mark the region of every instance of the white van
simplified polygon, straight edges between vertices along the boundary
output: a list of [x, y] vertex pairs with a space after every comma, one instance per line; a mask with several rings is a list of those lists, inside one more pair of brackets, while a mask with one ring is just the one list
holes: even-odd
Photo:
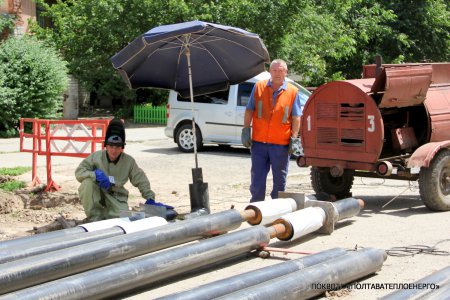
[[[198, 96], [194, 97], [194, 107], [197, 141], [197, 149], [200, 150], [204, 144], [235, 145], [242, 145], [241, 140], [241, 134], [246, 106], [254, 85], [257, 81], [270, 78], [270, 73], [264, 72], [240, 84], [230, 86], [229, 90]], [[167, 126], [165, 129], [165, 136], [172, 138], [182, 152], [193, 152], [194, 148], [193, 140], [192, 119], [192, 104], [189, 98], [183, 98], [174, 91], [170, 91], [167, 107]], [[291, 83], [298, 87], [300, 99], [303, 107], [311, 93], [303, 87], [288, 78], [287, 80]]]

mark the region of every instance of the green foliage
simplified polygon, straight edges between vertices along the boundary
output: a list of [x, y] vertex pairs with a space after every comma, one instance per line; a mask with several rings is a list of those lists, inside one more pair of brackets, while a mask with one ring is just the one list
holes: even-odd
[[260, 35], [268, 48], [271, 58], [283, 58], [289, 63], [289, 72], [301, 75], [303, 84], [316, 86], [327, 81], [348, 78], [359, 78], [363, 64], [373, 63], [375, 54], [381, 54], [385, 63], [395, 63], [421, 60], [450, 61], [450, 20], [448, 0], [401, 1], [375, 0], [281, 0], [277, 1], [257, 0], [99, 0], [59, 0], [50, 7], [41, 0], [36, 1], [47, 10], [47, 16], [53, 19], [54, 28], [39, 28], [35, 23], [32, 30], [40, 38], [60, 49], [68, 63], [70, 71], [90, 90], [95, 90], [98, 95], [108, 95], [114, 98], [120, 98], [125, 102], [137, 100], [135, 91], [130, 91], [110, 63], [110, 58], [138, 36], [156, 26], [193, 20], [197, 19], [217, 23], [240, 27]]
[[0, 45], [0, 112], [0, 136], [9, 136], [15, 133], [19, 118], [53, 118], [57, 116], [57, 112], [62, 106], [62, 94], [66, 88], [68, 83], [66, 63], [60, 57], [52, 48], [44, 46], [41, 42], [32, 37], [25, 36], [23, 37], [12, 37], [8, 39]]
[[385, 9], [391, 10], [398, 17], [388, 24], [392, 30], [403, 34], [403, 41], [406, 40], [407, 48], [393, 48], [392, 51], [398, 55], [404, 55], [404, 59], [409, 62], [426, 61], [450, 61], [450, 9], [448, 0], [403, 1], [380, 1]]
[[31, 167], [15, 167], [11, 168], [0, 168], [0, 175], [17, 176], [21, 175], [30, 171], [31, 171]]
[[7, 191], [13, 191], [24, 188], [26, 185], [26, 183], [22, 181], [13, 180], [9, 180], [11, 181], [8, 181], [0, 183], [0, 189]]
[[[6, 37], [13, 32], [14, 28], [14, 17], [8, 14], [2, 13], [0, 13], [0, 41], [5, 37]], [[0, 5], [1, 3], [3, 1], [0, 1]]]

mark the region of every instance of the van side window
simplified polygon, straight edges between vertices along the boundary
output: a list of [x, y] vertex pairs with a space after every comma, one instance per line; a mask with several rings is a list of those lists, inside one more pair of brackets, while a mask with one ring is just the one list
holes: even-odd
[[[197, 103], [219, 104], [227, 104], [228, 102], [228, 96], [229, 90], [224, 90], [226, 91], [221, 91], [203, 95], [195, 96], [194, 98], [194, 102]], [[185, 98], [181, 97], [178, 93], [177, 98], [177, 100], [183, 102], [190, 102], [190, 97]]]
[[238, 90], [238, 94], [237, 105], [240, 106], [247, 106], [252, 90], [254, 86], [254, 83], [250, 83], [246, 82], [245, 83], [239, 84]]

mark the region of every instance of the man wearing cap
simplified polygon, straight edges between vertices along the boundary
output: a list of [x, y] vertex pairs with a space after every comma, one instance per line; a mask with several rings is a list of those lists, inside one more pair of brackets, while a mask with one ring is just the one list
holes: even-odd
[[128, 191], [123, 187], [129, 179], [131, 184], [138, 188], [143, 198], [150, 204], [164, 206], [168, 209], [174, 208], [154, 201], [156, 195], [151, 189], [149, 180], [143, 170], [139, 168], [134, 158], [124, 152], [125, 140], [125, 131], [123, 123], [120, 119], [113, 119], [109, 124], [105, 135], [104, 150], [97, 151], [91, 154], [83, 160], [77, 168], [75, 172], [76, 179], [81, 183], [78, 190], [80, 199], [85, 211], [87, 217], [87, 221], [92, 222], [106, 219], [119, 217], [121, 211], [128, 211]]

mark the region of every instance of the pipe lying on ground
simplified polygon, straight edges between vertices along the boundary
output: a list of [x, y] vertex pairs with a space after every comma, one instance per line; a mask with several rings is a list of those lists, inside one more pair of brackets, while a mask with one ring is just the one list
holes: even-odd
[[450, 265], [421, 279], [411, 284], [410, 283], [406, 283], [401, 286], [400, 289], [385, 296], [380, 299], [385, 300], [391, 300], [414, 299], [446, 299], [440, 296], [449, 296], [448, 292], [450, 291]]
[[[110, 297], [177, 275], [183, 274], [215, 262], [221, 261], [259, 248], [268, 244], [271, 238], [283, 231], [283, 225], [279, 224], [271, 227], [257, 226], [215, 237], [191, 244], [166, 250], [156, 253], [133, 258], [122, 262], [81, 273], [33, 287], [14, 292], [0, 297], [0, 299], [37, 299], [41, 298], [54, 299], [93, 299]], [[205, 216], [201, 216], [193, 220], [197, 221]]]
[[304, 203], [309, 206], [301, 210], [290, 213], [283, 216], [274, 221], [274, 224], [282, 223], [286, 228], [284, 234], [278, 237], [281, 240], [285, 241], [297, 239], [310, 233], [320, 229], [326, 233], [330, 233], [334, 230], [334, 226], [337, 221], [353, 216], [359, 213], [364, 204], [362, 200], [353, 198], [348, 198], [331, 203], [331, 202], [316, 201], [310, 200]]
[[[20, 289], [105, 265], [136, 256], [195, 240], [210, 235], [218, 234], [238, 228], [245, 219], [238, 210], [228, 210], [220, 213], [201, 216], [187, 221], [177, 222], [158, 227], [150, 231], [137, 232], [125, 235], [113, 237], [86, 244], [59, 250], [44, 254], [37, 255], [2, 264], [0, 275], [0, 294]], [[245, 217], [251, 216], [253, 212], [246, 212]]]
[[385, 250], [370, 248], [366, 248], [358, 251], [353, 251], [335, 258], [289, 274], [234, 292], [218, 298], [222, 300], [229, 299], [231, 300], [244, 299], [270, 300], [275, 299], [308, 299], [319, 295], [328, 290], [344, 288], [344, 285], [380, 270], [387, 256]]
[[28, 248], [37, 243], [41, 244], [48, 240], [58, 238], [69, 238], [73, 235], [87, 232], [91, 232], [108, 228], [117, 225], [118, 222], [122, 222], [120, 218], [116, 218], [112, 219], [105, 220], [79, 225], [76, 227], [65, 229], [44, 233], [34, 235], [0, 242], [0, 250], [11, 250], [21, 248]]
[[257, 284], [262, 283], [280, 276], [309, 267], [316, 264], [333, 259], [339, 256], [347, 253], [347, 251], [341, 248], [334, 248], [322, 252], [310, 255], [297, 259], [266, 267], [227, 278], [196, 287], [190, 290], [173, 294], [158, 298], [158, 300], [178, 300], [207, 300], [216, 298]]
[[[101, 297], [111, 297], [155, 282], [175, 275], [179, 275], [206, 265], [220, 261], [252, 250], [259, 249], [268, 244], [271, 238], [283, 236], [288, 228], [282, 223], [277, 223], [267, 228], [260, 225], [188, 245], [145, 256], [137, 257], [121, 262], [50, 282], [34, 287], [11, 293], [0, 299], [10, 299], [10, 297], [24, 299], [33, 299], [45, 296], [51, 299], [81, 299]], [[251, 210], [245, 210], [240, 220], [253, 218], [256, 214]], [[196, 224], [199, 220], [209, 218], [214, 215], [208, 215], [192, 219]], [[170, 224], [162, 227], [168, 228]], [[170, 235], [170, 230], [165, 232]], [[0, 288], [4, 287], [0, 283]], [[25, 280], [30, 281], [29, 277]]]
[[83, 228], [79, 227], [75, 227], [67, 229], [59, 230], [46, 233], [37, 234], [30, 236], [23, 237], [10, 240], [2, 241], [0, 243], [0, 250], [12, 249], [15, 248], [26, 247], [30, 243], [36, 242], [36, 241], [40, 242], [44, 242], [46, 239], [50, 239], [58, 237], [68, 236], [72, 235], [87, 232]]
[[28, 243], [23, 247], [18, 248], [16, 247], [5, 250], [0, 250], [0, 264], [31, 256], [58, 250], [92, 242], [103, 239], [124, 234], [148, 229], [167, 224], [167, 222], [164, 218], [158, 217], [152, 217], [134, 221], [130, 221], [128, 218], [120, 219], [111, 219], [112, 222], [107, 222], [108, 226], [113, 224], [113, 227], [102, 229], [106, 223], [102, 224], [94, 224], [100, 222], [96, 222], [82, 226], [86, 231], [86, 227], [93, 232], [87, 232], [45, 239], [45, 241], [36, 241], [32, 243]]
[[301, 208], [301, 204], [297, 203], [293, 198], [279, 198], [277, 199], [267, 199], [264, 201], [254, 202], [246, 207], [245, 210], [252, 210], [255, 212], [256, 216], [248, 221], [249, 224], [254, 225], [266, 225], [271, 223], [275, 220], [280, 216], [297, 210]]

